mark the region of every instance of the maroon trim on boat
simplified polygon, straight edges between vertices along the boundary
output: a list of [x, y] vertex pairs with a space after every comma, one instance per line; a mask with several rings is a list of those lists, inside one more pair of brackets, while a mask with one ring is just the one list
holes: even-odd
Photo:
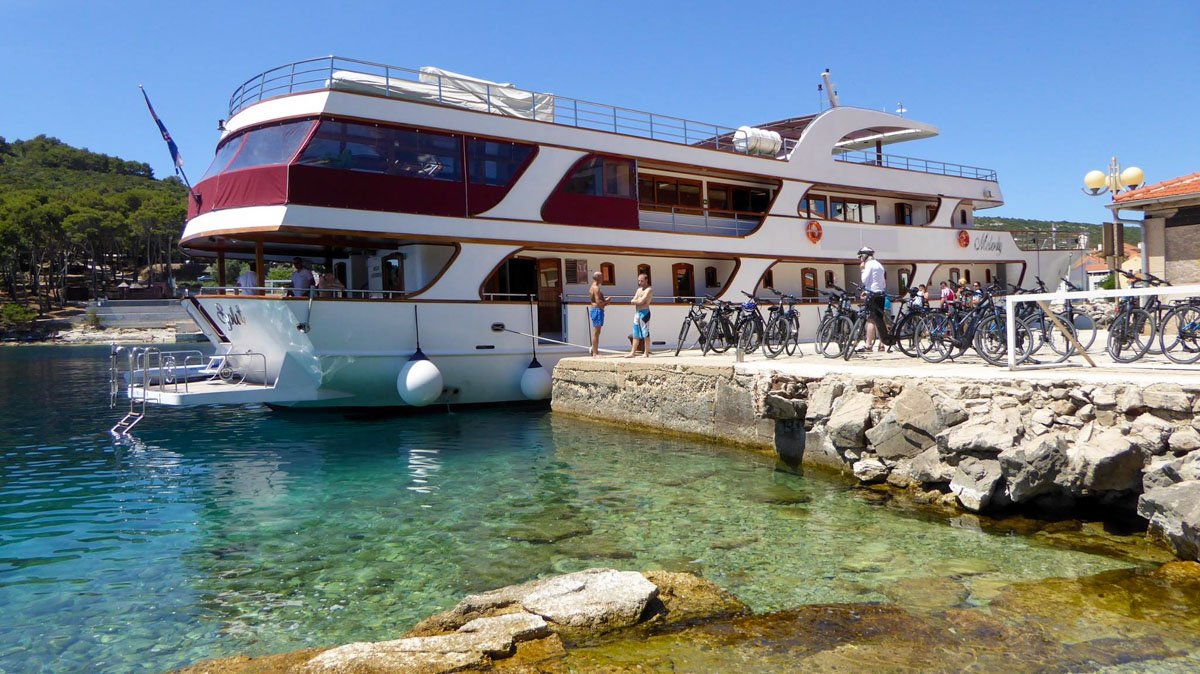
[[445, 181], [314, 166], [294, 165], [289, 167], [289, 203], [326, 207], [464, 217], [466, 213], [466, 195], [464, 182], [458, 181]]
[[250, 168], [218, 175], [198, 183], [192, 190], [196, 198], [189, 200], [188, 219], [216, 210], [239, 207], [283, 204], [287, 202], [287, 166], [281, 164]]
[[582, 165], [602, 155], [588, 154], [576, 161], [569, 170], [564, 173], [554, 190], [544, 203], [541, 211], [542, 219], [549, 223], [623, 229], [639, 229], [638, 201], [635, 195], [631, 197], [599, 196], [565, 192], [564, 187]]
[[[476, 216], [487, 211], [499, 204], [508, 193], [520, 180], [527, 169], [537, 156], [539, 147], [535, 145], [527, 158], [517, 170], [506, 186], [493, 186], [471, 183], [468, 176], [468, 204], [470, 216]], [[469, 174], [470, 166], [466, 156], [468, 142], [463, 142], [464, 164]], [[481, 140], [473, 137], [468, 140]]]

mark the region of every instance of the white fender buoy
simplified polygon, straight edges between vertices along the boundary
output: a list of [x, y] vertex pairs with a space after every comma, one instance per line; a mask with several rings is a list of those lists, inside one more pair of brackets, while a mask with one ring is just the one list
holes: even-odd
[[419, 348], [402, 368], [398, 376], [396, 385], [398, 393], [404, 402], [415, 407], [425, 406], [433, 402], [443, 393], [443, 376], [438, 368]]
[[523, 395], [530, 400], [541, 400], [549, 397], [551, 390], [551, 375], [538, 361], [535, 357], [521, 376], [520, 385]]

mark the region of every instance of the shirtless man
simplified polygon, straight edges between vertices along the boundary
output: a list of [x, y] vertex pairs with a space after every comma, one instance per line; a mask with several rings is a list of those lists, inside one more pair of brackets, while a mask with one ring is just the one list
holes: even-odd
[[639, 274], [638, 279], [638, 288], [630, 302], [635, 306], [634, 322], [631, 337], [631, 351], [625, 358], [632, 358], [636, 356], [640, 345], [646, 358], [650, 356], [650, 339], [649, 322], [651, 317], [650, 306], [652, 299], [652, 291], [647, 274]]
[[597, 271], [592, 274], [593, 281], [589, 289], [590, 306], [589, 315], [591, 326], [591, 357], [599, 357], [599, 337], [604, 323], [605, 307], [609, 304], [609, 300], [601, 290], [602, 273]]

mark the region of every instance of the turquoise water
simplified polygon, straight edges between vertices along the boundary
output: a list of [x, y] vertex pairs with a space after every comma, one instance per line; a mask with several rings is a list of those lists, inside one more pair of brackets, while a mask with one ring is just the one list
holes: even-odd
[[782, 472], [764, 458], [715, 445], [654, 437], [552, 416], [546, 410], [495, 410], [384, 419], [347, 418], [339, 414], [278, 413], [254, 405], [201, 410], [153, 409], [130, 443], [114, 444], [105, 433], [120, 415], [107, 408], [105, 347], [0, 348], [0, 640], [0, 672], [160, 672], [202, 659], [242, 653], [261, 654], [360, 640], [393, 639], [420, 618], [455, 604], [463, 595], [558, 572], [601, 566], [639, 570], [659, 568], [698, 571], [763, 612], [816, 602], [887, 601], [898, 582], [954, 576], [972, 593], [965, 602], [986, 602], [987, 588], [1018, 579], [1085, 575], [1130, 565], [1119, 559], [1046, 546], [1034, 538], [994, 535], [905, 515], [842, 485]]

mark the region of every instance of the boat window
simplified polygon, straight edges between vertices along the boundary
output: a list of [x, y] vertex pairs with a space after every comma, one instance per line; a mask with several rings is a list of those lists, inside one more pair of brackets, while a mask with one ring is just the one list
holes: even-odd
[[215, 176], [222, 172], [241, 147], [245, 139], [245, 133], [229, 140], [218, 149], [214, 159], [205, 173], [200, 180], [202, 181]]
[[650, 265], [646, 264], [638, 264], [637, 267], [637, 276], [641, 276], [643, 274], [647, 275], [648, 282], [652, 282], [652, 278], [650, 269]]
[[247, 133], [243, 145], [226, 170], [231, 171], [261, 166], [283, 164], [290, 161], [312, 128], [313, 122], [309, 120], [302, 120], [256, 129]]
[[801, 270], [802, 282], [802, 297], [807, 298], [813, 298], [817, 297], [817, 270], [814, 268], [804, 268]]
[[898, 287], [900, 291], [904, 291], [908, 289], [911, 284], [910, 271], [906, 269], [898, 270]]
[[710, 266], [705, 268], [705, 283], [706, 287], [713, 288], [720, 287], [717, 275], [717, 271], [716, 267]]
[[985, 281], [987, 284], [991, 284], [993, 279], [992, 274], [990, 269], [985, 269]]
[[960, 278], [960, 269], [953, 267], [949, 269], [949, 277], [951, 281], [957, 284]]
[[960, 224], [964, 224], [963, 225], [967, 224], [967, 214], [966, 210], [962, 210], [961, 212], [960, 210]]
[[615, 267], [613, 263], [607, 262], [600, 263], [601, 279], [601, 285], [615, 285]]
[[723, 210], [756, 213], [765, 213], [769, 207], [772, 195], [772, 189], [765, 187], [752, 187], [709, 183], [709, 204], [711, 210]]
[[927, 218], [927, 224], [932, 224], [936, 218], [937, 208], [936, 206], [926, 206]]
[[392, 129], [371, 125], [322, 120], [312, 140], [298, 160], [297, 164], [381, 173], [427, 179], [461, 182], [463, 177], [461, 166], [461, 139], [456, 136], [405, 129]]
[[800, 202], [798, 211], [801, 216], [810, 218], [823, 219], [827, 218], [827, 198], [823, 195], [814, 195], [805, 196]]
[[905, 203], [897, 203], [895, 206], [895, 224], [909, 225], [913, 224], [912, 219], [912, 205]]
[[633, 162], [629, 160], [606, 157], [593, 156], [580, 162], [574, 172], [564, 185], [564, 192], [595, 196], [632, 198], [634, 190], [633, 179], [634, 173]]
[[469, 181], [474, 184], [505, 187], [509, 185], [533, 151], [533, 147], [529, 145], [488, 140], [472, 139], [467, 141], [467, 157]]
[[835, 275], [833, 271], [827, 270], [824, 275], [825, 281], [825, 287], [827, 288], [831, 287], [835, 285]]
[[765, 273], [763, 278], [762, 287], [767, 288], [774, 288], [773, 269], [768, 269]]
[[971, 281], [971, 276], [970, 269], [963, 269], [963, 278], [965, 282], [970, 283]]
[[728, 188], [711, 184], [708, 187], [708, 205], [711, 210], [729, 210], [729, 197]]
[[830, 219], [851, 222], [876, 223], [876, 204], [872, 201], [865, 201], [836, 196], [830, 198]]
[[702, 189], [701, 181], [666, 176], [648, 175], [643, 174], [639, 179], [639, 202], [652, 209], [656, 207], [668, 207], [681, 206], [699, 210], [703, 208]]

